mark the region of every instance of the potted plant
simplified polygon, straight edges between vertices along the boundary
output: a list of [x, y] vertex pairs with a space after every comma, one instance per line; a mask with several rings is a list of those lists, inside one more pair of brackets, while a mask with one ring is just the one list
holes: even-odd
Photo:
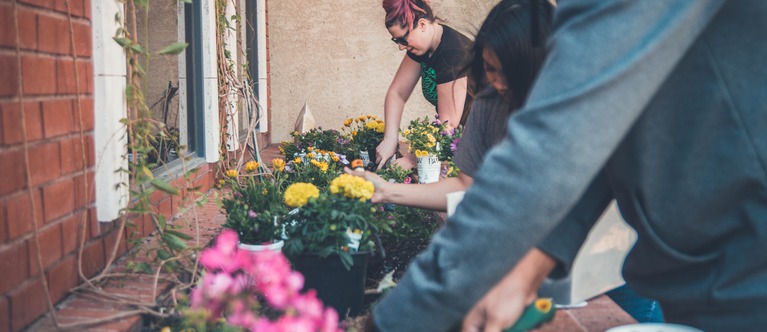
[[350, 157], [355, 158], [359, 157], [363, 162], [366, 167], [370, 168], [371, 164], [377, 164], [375, 148], [380, 144], [384, 137], [384, 130], [385, 126], [384, 121], [379, 119], [375, 116], [367, 115], [347, 119], [344, 123], [343, 131], [347, 134], [355, 152], [359, 153]]
[[441, 138], [441, 132], [447, 130], [447, 123], [437, 120], [433, 122], [424, 117], [423, 119], [416, 119], [411, 121], [407, 129], [401, 133], [409, 142], [409, 152], [414, 153], [417, 158], [417, 167], [419, 183], [430, 183], [438, 181], [440, 173], [441, 164], [439, 158], [442, 147], [439, 138]]
[[267, 250], [280, 250], [284, 243], [281, 237], [281, 227], [278, 218], [286, 213], [287, 209], [282, 203], [281, 176], [270, 177], [264, 174], [259, 180], [256, 172], [259, 165], [254, 161], [249, 161], [244, 168], [247, 174], [240, 176], [236, 170], [226, 171], [231, 193], [222, 199], [222, 204], [226, 214], [225, 228], [231, 229], [237, 233], [240, 240], [240, 248], [254, 251]]
[[331, 180], [343, 172], [343, 165], [347, 162], [345, 156], [336, 153], [332, 151], [319, 150], [310, 147], [306, 150], [302, 150], [298, 156], [289, 160], [285, 163], [283, 172], [280, 176], [284, 176], [284, 184], [304, 182], [313, 184], [319, 188], [327, 188]]
[[343, 314], [354, 316], [360, 314], [363, 310], [364, 285], [366, 276], [367, 265], [373, 245], [370, 237], [381, 228], [376, 222], [376, 210], [369, 201], [374, 191], [374, 184], [359, 177], [343, 174], [333, 180], [330, 184], [328, 192], [321, 194], [316, 186], [308, 183], [295, 183], [288, 187], [284, 194], [286, 204], [296, 209], [286, 224], [287, 238], [284, 251], [294, 264], [297, 271], [304, 273], [306, 287], [316, 289], [319, 298]]

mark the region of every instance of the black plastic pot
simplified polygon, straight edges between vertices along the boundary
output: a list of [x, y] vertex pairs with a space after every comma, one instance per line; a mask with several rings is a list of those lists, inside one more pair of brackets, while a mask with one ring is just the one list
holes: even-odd
[[364, 312], [364, 291], [367, 267], [371, 252], [352, 253], [354, 263], [349, 271], [344, 267], [338, 255], [331, 255], [325, 258], [320, 258], [318, 254], [303, 254], [293, 259], [295, 270], [301, 272], [305, 278], [304, 290], [315, 289], [318, 297], [326, 305], [333, 307], [339, 313], [339, 320], [347, 316], [358, 316]]

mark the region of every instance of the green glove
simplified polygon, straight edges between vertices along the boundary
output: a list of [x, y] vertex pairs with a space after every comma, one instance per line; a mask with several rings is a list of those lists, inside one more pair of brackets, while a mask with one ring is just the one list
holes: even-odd
[[551, 321], [555, 317], [555, 312], [551, 298], [539, 298], [526, 307], [522, 315], [512, 327], [504, 330], [504, 332], [524, 332], [538, 327], [544, 323]]

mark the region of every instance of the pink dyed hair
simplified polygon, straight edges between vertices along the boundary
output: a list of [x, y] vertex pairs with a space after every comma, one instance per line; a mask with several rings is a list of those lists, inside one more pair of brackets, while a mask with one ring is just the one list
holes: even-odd
[[435, 19], [429, 4], [429, 0], [383, 0], [382, 5], [386, 13], [385, 22], [387, 28], [397, 24], [404, 28], [409, 28], [414, 26], [415, 22], [421, 18], [425, 18], [431, 20]]

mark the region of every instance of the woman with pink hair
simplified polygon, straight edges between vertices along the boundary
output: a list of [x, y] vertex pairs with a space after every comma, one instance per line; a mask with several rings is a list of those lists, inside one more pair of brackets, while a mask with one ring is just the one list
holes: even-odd
[[441, 24], [439, 18], [435, 17], [427, 0], [383, 0], [383, 7], [386, 13], [385, 24], [393, 42], [398, 45], [399, 49], [407, 51], [395, 75], [386, 95], [384, 110], [386, 127], [383, 142], [376, 148], [376, 160], [380, 169], [396, 153], [398, 139], [398, 132], [405, 104], [420, 78], [424, 97], [435, 106], [440, 120], [447, 123], [452, 128], [458, 127], [464, 113], [464, 107], [468, 105], [467, 94], [468, 81], [464, 69], [469, 58], [471, 42], [466, 36], [446, 25]]

